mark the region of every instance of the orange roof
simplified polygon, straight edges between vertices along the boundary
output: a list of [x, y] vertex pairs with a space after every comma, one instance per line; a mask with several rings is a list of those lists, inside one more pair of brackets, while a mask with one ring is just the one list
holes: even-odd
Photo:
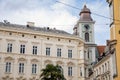
[[97, 46], [98, 51], [100, 56], [102, 55], [104, 51], [106, 46], [104, 45], [99, 45], [101, 46]]

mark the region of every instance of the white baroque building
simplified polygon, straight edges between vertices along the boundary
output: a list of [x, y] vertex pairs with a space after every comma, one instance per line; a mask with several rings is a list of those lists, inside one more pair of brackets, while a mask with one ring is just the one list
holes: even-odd
[[61, 30], [51, 29], [49, 27], [45, 28], [35, 27], [34, 24], [29, 22], [28, 25], [23, 25], [13, 24], [6, 22], [0, 22], [0, 80], [39, 80], [40, 74], [42, 69], [47, 65], [45, 64], [52, 64], [56, 65], [57, 64], [63, 68], [63, 72], [66, 79], [69, 80], [89, 80], [88, 77], [88, 70], [90, 66], [89, 65], [93, 62], [94, 62], [96, 58], [95, 47], [96, 46], [94, 40], [94, 22], [91, 17], [90, 14], [91, 13], [89, 9], [88, 9], [85, 5], [80, 14], [80, 19], [77, 23], [77, 28], [75, 25], [74, 30], [74, 34], [70, 34], [66, 32]]

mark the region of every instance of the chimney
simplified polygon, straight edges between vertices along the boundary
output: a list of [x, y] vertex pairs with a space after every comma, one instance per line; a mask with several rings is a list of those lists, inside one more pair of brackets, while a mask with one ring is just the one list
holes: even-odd
[[28, 27], [31, 26], [29, 27], [34, 27], [35, 23], [33, 22], [27, 22], [27, 27]]

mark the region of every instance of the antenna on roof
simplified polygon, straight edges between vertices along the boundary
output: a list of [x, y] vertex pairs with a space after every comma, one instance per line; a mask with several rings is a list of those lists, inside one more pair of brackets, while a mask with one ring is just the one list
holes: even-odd
[[88, 3], [86, 2], [88, 1], [84, 0], [84, 2], [83, 6], [84, 6]]
[[6, 24], [10, 24], [11, 23], [7, 21], [9, 20], [4, 20], [5, 25]]

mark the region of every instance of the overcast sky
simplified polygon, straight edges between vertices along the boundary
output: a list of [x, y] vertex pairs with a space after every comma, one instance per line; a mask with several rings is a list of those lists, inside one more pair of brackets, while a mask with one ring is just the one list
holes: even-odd
[[[79, 16], [80, 10], [84, 7], [82, 6], [86, 3], [88, 8], [90, 9], [92, 13], [94, 13], [108, 17], [109, 17], [109, 10], [108, 5], [106, 1], [107, 0], [57, 0], [58, 1], [68, 4], [69, 4], [75, 7], [79, 8], [80, 9], [76, 9], [65, 5], [60, 3], [56, 2], [56, 0], [5, 0], [0, 0], [0, 21], [3, 22], [3, 20], [7, 20], [11, 23], [16, 24], [26, 25], [26, 22], [30, 21], [31, 22], [35, 22], [35, 26], [40, 27], [45, 27], [49, 26], [50, 28], [54, 28], [67, 31], [67, 32], [72, 33], [73, 33], [73, 28], [77, 21], [80, 17]], [[109, 24], [109, 19], [103, 18], [103, 17], [92, 14], [92, 17], [95, 22], [96, 20], [95, 27], [95, 40], [96, 44], [97, 44], [101, 45], [106, 44], [106, 40], [110, 39], [109, 38], [109, 25], [105, 25], [108, 24]]]

